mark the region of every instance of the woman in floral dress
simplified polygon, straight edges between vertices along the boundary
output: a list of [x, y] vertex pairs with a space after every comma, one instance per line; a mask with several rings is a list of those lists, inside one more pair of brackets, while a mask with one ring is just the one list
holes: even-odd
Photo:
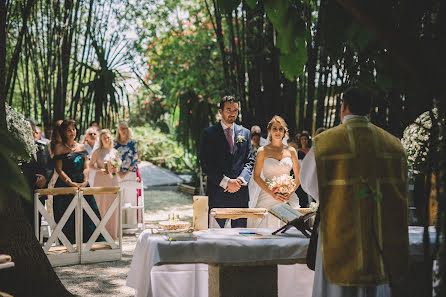
[[[118, 174], [120, 182], [125, 185], [125, 182], [136, 182], [137, 178], [136, 173], [138, 161], [138, 153], [136, 141], [132, 139], [132, 131], [127, 122], [123, 121], [119, 123], [114, 143], [114, 147], [118, 152], [121, 157], [122, 163]], [[124, 206], [129, 203], [134, 206], [137, 205], [137, 193], [136, 188], [131, 188], [123, 190], [123, 200]], [[136, 224], [136, 209], [134, 209], [127, 213], [128, 215], [125, 223], [130, 224]]]

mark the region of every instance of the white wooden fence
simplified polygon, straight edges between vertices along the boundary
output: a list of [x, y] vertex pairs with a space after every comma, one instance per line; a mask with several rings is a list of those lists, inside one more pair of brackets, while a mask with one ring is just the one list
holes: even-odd
[[[86, 188], [57, 188], [36, 190], [34, 199], [35, 210], [34, 214], [35, 222], [35, 235], [39, 241], [39, 213], [44, 217], [52, 231], [50, 236], [43, 246], [43, 250], [47, 255], [52, 266], [57, 266], [70, 265], [82, 263], [93, 263], [117, 260], [121, 259], [122, 249], [122, 233], [121, 192], [119, 187], [90, 187]], [[68, 195], [66, 194], [74, 195], [73, 199], [57, 224], [54, 218], [40, 201], [38, 197], [49, 195]], [[83, 195], [94, 195], [97, 194], [117, 194], [112, 204], [102, 219], [99, 219], [85, 199]], [[118, 243], [113, 239], [105, 228], [106, 224], [113, 214], [116, 208], [118, 211]], [[83, 235], [83, 209], [95, 225], [97, 227], [86, 243], [82, 243]], [[63, 232], [63, 228], [73, 212], [75, 213], [75, 232], [76, 244], [71, 244]], [[96, 240], [102, 234], [106, 242], [97, 243]], [[58, 241], [62, 242], [62, 246], [57, 245]]]

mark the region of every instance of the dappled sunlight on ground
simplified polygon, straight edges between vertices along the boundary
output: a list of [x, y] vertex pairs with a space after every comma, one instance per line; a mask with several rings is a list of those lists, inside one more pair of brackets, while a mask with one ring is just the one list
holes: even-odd
[[159, 221], [167, 220], [173, 214], [181, 220], [192, 222], [193, 211], [192, 204], [192, 196], [178, 191], [176, 186], [166, 186], [162, 187], [152, 187], [145, 191], [145, 223], [148, 228], [156, 228]]

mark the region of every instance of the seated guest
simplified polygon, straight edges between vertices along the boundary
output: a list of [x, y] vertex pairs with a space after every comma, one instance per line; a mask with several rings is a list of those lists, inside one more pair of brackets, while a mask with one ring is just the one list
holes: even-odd
[[[118, 186], [117, 176], [116, 174], [119, 168], [114, 168], [111, 163], [107, 161], [114, 158], [119, 157], [117, 150], [113, 148], [113, 140], [111, 133], [108, 129], [105, 129], [100, 131], [98, 148], [93, 153], [89, 165], [89, 169], [96, 172], [93, 184], [94, 187], [109, 187]], [[104, 217], [114, 200], [117, 194], [96, 194], [95, 197], [101, 216]], [[107, 230], [113, 239], [117, 239], [119, 234], [118, 229], [118, 212], [116, 208], [106, 225]]]

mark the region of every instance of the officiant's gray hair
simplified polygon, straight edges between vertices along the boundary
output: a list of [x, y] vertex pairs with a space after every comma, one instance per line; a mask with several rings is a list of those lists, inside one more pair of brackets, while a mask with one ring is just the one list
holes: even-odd
[[221, 100], [219, 104], [219, 109], [224, 109], [224, 104], [227, 102], [232, 102], [239, 103], [239, 99], [234, 96], [230, 95], [226, 95], [228, 96], [224, 96]]

